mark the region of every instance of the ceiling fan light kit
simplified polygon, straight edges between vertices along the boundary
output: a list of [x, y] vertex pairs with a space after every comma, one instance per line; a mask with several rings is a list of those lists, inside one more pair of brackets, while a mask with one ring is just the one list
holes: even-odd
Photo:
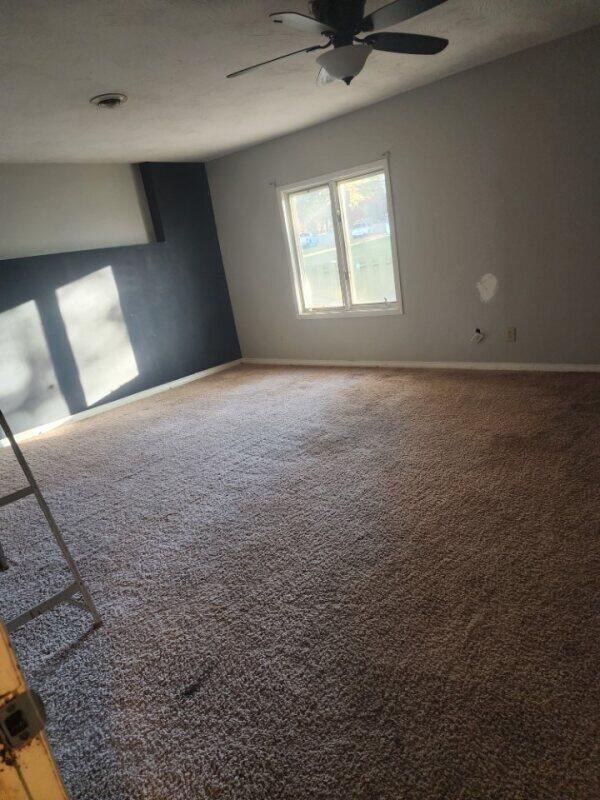
[[360, 73], [373, 49], [372, 45], [366, 44], [359, 44], [355, 45], [351, 44], [330, 50], [320, 55], [317, 59], [318, 63], [332, 78], [341, 80], [349, 85], [353, 78]]
[[409, 33], [377, 32], [378, 29], [392, 26], [418, 15], [446, 1], [444, 0], [395, 0], [364, 17], [365, 0], [350, 0], [346, 3], [341, 3], [337, 0], [314, 0], [310, 5], [315, 17], [295, 12], [279, 12], [269, 15], [273, 22], [284, 25], [305, 34], [310, 33], [328, 38], [327, 42], [291, 52], [229, 74], [228, 78], [235, 77], [254, 69], [294, 55], [332, 48], [316, 58], [320, 68], [316, 82], [319, 87], [340, 79], [348, 85], [360, 73], [372, 51], [377, 50], [393, 53], [420, 55], [433, 55], [442, 51], [448, 44], [448, 39]]

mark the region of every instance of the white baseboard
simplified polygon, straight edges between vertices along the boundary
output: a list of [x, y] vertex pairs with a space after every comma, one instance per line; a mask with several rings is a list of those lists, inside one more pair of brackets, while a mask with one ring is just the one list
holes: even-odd
[[331, 367], [389, 368], [436, 369], [468, 370], [521, 371], [559, 372], [600, 372], [600, 364], [564, 364], [542, 363], [496, 362], [391, 361], [365, 361], [331, 360], [288, 359], [266, 358], [245, 358], [241, 361], [246, 364], [265, 365]]
[[[52, 422], [21, 432], [14, 437], [18, 441], [22, 441], [54, 429], [60, 426], [68, 424], [93, 416], [110, 411], [120, 406], [134, 402], [158, 393], [164, 392], [190, 382], [202, 379], [214, 374], [230, 369], [242, 363], [241, 358], [174, 380], [170, 382], [153, 387], [114, 401], [70, 415]], [[7, 438], [2, 438], [0, 442], [0, 447], [10, 446]]]

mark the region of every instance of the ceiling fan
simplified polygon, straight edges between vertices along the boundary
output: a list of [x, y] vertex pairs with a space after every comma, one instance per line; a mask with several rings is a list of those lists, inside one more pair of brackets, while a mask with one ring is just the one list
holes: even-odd
[[235, 77], [254, 69], [297, 54], [334, 48], [316, 58], [320, 68], [317, 78], [317, 85], [321, 86], [340, 79], [349, 85], [354, 77], [361, 71], [373, 49], [395, 53], [429, 55], [441, 52], [448, 44], [448, 39], [431, 36], [406, 33], [386, 32], [380, 33], [375, 31], [400, 23], [441, 4], [444, 0], [395, 0], [365, 16], [365, 0], [312, 0], [310, 7], [314, 16], [293, 12], [281, 12], [268, 15], [275, 23], [283, 24], [300, 32], [318, 34], [327, 38], [326, 43], [301, 49], [231, 73], [226, 78]]

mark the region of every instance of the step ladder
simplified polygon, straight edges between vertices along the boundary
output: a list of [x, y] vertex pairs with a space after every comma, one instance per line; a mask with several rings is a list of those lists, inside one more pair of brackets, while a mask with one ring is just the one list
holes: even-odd
[[[102, 620], [57, 524], [39, 488], [31, 470], [4, 416], [0, 410], [0, 427], [9, 441], [15, 456], [27, 481], [28, 486], [0, 498], [0, 508], [29, 496], [34, 495], [41, 510], [70, 570], [73, 580], [66, 588], [6, 624], [7, 630], [11, 633], [46, 612], [61, 604], [66, 603], [86, 611], [92, 616], [94, 629], [102, 624]], [[0, 543], [0, 570], [8, 570], [9, 564]]]

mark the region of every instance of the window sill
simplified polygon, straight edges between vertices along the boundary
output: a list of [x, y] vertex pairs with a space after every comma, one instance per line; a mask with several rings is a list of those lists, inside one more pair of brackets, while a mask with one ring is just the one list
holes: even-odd
[[310, 319], [358, 318], [365, 317], [396, 315], [403, 314], [402, 308], [398, 305], [388, 306], [390, 307], [343, 309], [337, 310], [329, 309], [322, 311], [312, 311], [302, 312], [297, 314], [298, 318], [303, 320]]

